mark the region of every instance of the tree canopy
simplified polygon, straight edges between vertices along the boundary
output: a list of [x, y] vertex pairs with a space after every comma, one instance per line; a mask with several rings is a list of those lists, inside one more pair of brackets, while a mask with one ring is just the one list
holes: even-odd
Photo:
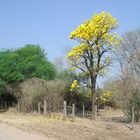
[[[56, 72], [55, 67], [51, 62], [49, 62], [44, 51], [40, 46], [36, 45], [26, 45], [22, 48], [20, 48], [12, 50], [4, 50], [0, 52], [0, 77], [1, 79], [0, 84], [0, 88], [3, 84], [4, 87], [5, 83], [10, 84], [15, 82], [19, 82], [33, 77], [37, 77], [42, 78], [48, 80], [54, 79], [55, 75]], [[2, 89], [4, 88], [1, 88], [2, 92], [3, 91]]]

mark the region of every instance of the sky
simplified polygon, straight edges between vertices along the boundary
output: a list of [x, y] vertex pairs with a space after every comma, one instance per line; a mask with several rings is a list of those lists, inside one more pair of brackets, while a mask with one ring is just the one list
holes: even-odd
[[75, 43], [75, 41], [69, 39], [70, 33], [80, 24], [84, 21], [90, 18], [94, 13], [98, 13], [104, 11], [110, 12], [113, 16], [117, 18], [119, 22], [119, 26], [117, 32], [121, 35], [127, 31], [135, 29], [140, 26], [140, 20], [139, 16], [140, 12], [140, 0], [0, 0], [0, 48], [13, 48], [22, 47], [26, 44], [38, 44], [45, 49], [48, 54], [48, 58], [51, 60], [59, 56], [64, 55], [64, 48], [68, 47], [72, 47]]
[[130, 31], [140, 27], [140, 16], [139, 18], [140, 10], [140, 0], [0, 0], [0, 49], [7, 48], [15, 48], [22, 47], [26, 44], [35, 44], [39, 45], [44, 48], [48, 55], [49, 60], [53, 60], [55, 58], [59, 56], [65, 55], [64, 50], [67, 47], [72, 47], [75, 43], [75, 41], [69, 39], [70, 33], [80, 24], [84, 21], [92, 17], [93, 13], [100, 13], [101, 11], [105, 11], [110, 12], [113, 16], [117, 18], [119, 22], [119, 26], [117, 30], [118, 34], [121, 35], [128, 31]]

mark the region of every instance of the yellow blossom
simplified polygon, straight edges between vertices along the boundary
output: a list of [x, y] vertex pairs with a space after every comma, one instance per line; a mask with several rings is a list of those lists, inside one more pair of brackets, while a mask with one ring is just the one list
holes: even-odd
[[76, 80], [75, 79], [71, 85], [70, 91], [72, 91], [80, 86], [78, 86], [78, 81]]
[[73, 31], [70, 36], [71, 39], [75, 39], [79, 38], [80, 39], [91, 40], [95, 39], [101, 35], [103, 34], [107, 34], [103, 36], [103, 39], [108, 39], [108, 41], [111, 41], [114, 36], [113, 35], [111, 39], [110, 33], [109, 35], [108, 32], [110, 32], [110, 30], [117, 27], [118, 23], [116, 19], [110, 14], [106, 12], [102, 12], [99, 14], [92, 15], [94, 16], [89, 20], [85, 22], [79, 26], [78, 27], [78, 28]]

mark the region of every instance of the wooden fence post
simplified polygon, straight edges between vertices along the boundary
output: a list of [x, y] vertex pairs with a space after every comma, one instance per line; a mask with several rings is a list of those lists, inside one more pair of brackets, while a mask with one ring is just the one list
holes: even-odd
[[83, 119], [85, 116], [85, 105], [83, 103]]
[[97, 115], [97, 105], [95, 105], [95, 114], [94, 118], [96, 121]]
[[46, 115], [47, 115], [47, 101], [45, 99], [44, 103], [44, 107], [43, 114]]
[[38, 103], [38, 113], [41, 114], [41, 103]]
[[19, 113], [20, 111], [20, 103], [18, 99], [18, 104], [17, 109]]
[[63, 120], [66, 120], [67, 116], [67, 103], [68, 102], [64, 101], [63, 106]]
[[7, 103], [5, 102], [4, 102], [4, 107], [5, 111], [7, 107]]
[[72, 107], [72, 122], [74, 122], [75, 118], [75, 104], [73, 102]]
[[134, 128], [134, 123], [135, 119], [134, 112], [134, 107], [132, 105], [132, 131]]

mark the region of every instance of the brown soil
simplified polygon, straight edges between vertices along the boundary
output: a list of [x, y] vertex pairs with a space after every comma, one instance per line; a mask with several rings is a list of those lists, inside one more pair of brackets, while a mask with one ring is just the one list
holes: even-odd
[[56, 114], [55, 118], [49, 117], [40, 116], [36, 114], [33, 115], [29, 114], [19, 114], [8, 112], [1, 114], [0, 115], [0, 122], [4, 122], [29, 132], [30, 133], [37, 133], [45, 136], [50, 139], [63, 140], [139, 140], [140, 138], [140, 124], [135, 124], [134, 126], [134, 130], [131, 129], [131, 124], [125, 123], [127, 122], [122, 122], [123, 118], [123, 113], [117, 110], [99, 110], [99, 115], [96, 121], [80, 118], [76, 118], [75, 122], [71, 122], [70, 120], [64, 121], [62, 121], [61, 117], [57, 115]]

